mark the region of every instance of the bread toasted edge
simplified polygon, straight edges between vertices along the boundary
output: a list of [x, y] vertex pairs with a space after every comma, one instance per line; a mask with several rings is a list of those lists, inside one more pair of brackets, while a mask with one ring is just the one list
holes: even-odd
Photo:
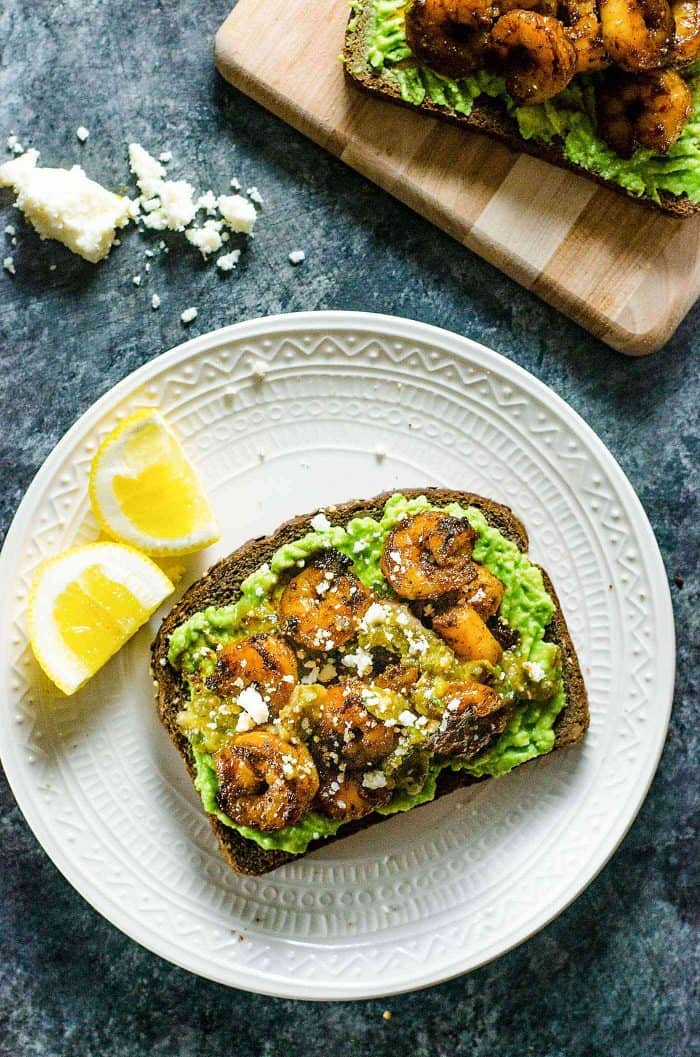
[[413, 104], [403, 100], [397, 87], [383, 72], [374, 73], [367, 62], [367, 37], [370, 30], [371, 8], [367, 0], [357, 0], [348, 22], [343, 52], [344, 69], [347, 75], [357, 86], [367, 93], [382, 97], [402, 106], [428, 113], [452, 124], [472, 129], [496, 139], [516, 150], [572, 171], [647, 207], [681, 219], [687, 218], [700, 212], [700, 203], [693, 203], [685, 196], [676, 196], [662, 190], [658, 201], [647, 194], [639, 196], [615, 183], [567, 159], [560, 144], [525, 139], [520, 135], [516, 122], [508, 116], [503, 107], [498, 101], [482, 97], [475, 100], [471, 113], [467, 116], [438, 105], [426, 99], [420, 104]]
[[[152, 645], [152, 667], [158, 714], [194, 781], [195, 769], [191, 747], [176, 723], [181, 700], [187, 693], [186, 684], [167, 662], [169, 635], [192, 614], [209, 606], [229, 604], [238, 597], [241, 581], [269, 559], [279, 547], [298, 538], [310, 529], [310, 521], [319, 510], [286, 521], [271, 535], [249, 540], [230, 555], [220, 560], [189, 588], [164, 619]], [[583, 737], [589, 721], [587, 694], [576, 653], [552, 582], [545, 570], [541, 569], [545, 585], [556, 608], [545, 637], [561, 648], [563, 678], [567, 693], [567, 703], [555, 722], [555, 749], [575, 744]], [[408, 498], [424, 495], [435, 505], [442, 506], [454, 502], [480, 509], [489, 523], [527, 554], [528, 537], [524, 526], [508, 507], [472, 493], [441, 488], [400, 490]], [[237, 873], [259, 876], [301, 856], [278, 850], [264, 850], [212, 816], [208, 817], [225, 858]], [[352, 501], [322, 509], [331, 524], [344, 525], [357, 515], [380, 517], [385, 504], [394, 492], [385, 492], [369, 499]], [[382, 816], [373, 815], [346, 826], [334, 837], [312, 842], [304, 854], [385, 820]], [[446, 770], [439, 778], [436, 798], [482, 779]]]

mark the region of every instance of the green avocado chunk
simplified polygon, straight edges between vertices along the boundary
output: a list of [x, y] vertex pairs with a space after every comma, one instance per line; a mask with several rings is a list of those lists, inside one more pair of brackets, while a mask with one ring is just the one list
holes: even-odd
[[[566, 702], [558, 646], [543, 640], [555, 607], [545, 588], [540, 571], [474, 507], [465, 508], [455, 503], [442, 508], [454, 516], [467, 518], [477, 537], [473, 552], [475, 561], [485, 566], [506, 585], [499, 614], [520, 637], [510, 654], [512, 661], [537, 666], [538, 677], [552, 687], [553, 693], [545, 701], [533, 700], [515, 710], [504, 731], [491, 748], [472, 760], [433, 764], [421, 789], [413, 794], [400, 789], [379, 812], [383, 815], [406, 811], [434, 798], [438, 775], [445, 766], [477, 776], [500, 776], [523, 762], [550, 751], [554, 743], [553, 723]], [[351, 558], [356, 575], [380, 597], [391, 594], [379, 566], [386, 534], [405, 517], [436, 508], [424, 495], [409, 499], [397, 492], [387, 501], [380, 519], [365, 516], [352, 519], [347, 526], [320, 527], [277, 549], [269, 563], [259, 568], [242, 583], [239, 601], [229, 606], [207, 609], [190, 617], [172, 633], [169, 646], [169, 662], [191, 680], [193, 698], [198, 669], [211, 658], [211, 648], [240, 636], [242, 623], [266, 605], [281, 575], [321, 550], [332, 546]], [[217, 805], [218, 784], [211, 755], [200, 746], [206, 732], [187, 728], [196, 766], [196, 784], [205, 810], [266, 850], [277, 849], [299, 854], [313, 841], [336, 834], [343, 824], [311, 811], [298, 823], [278, 831], [265, 833], [234, 823]], [[503, 678], [508, 688], [509, 675], [504, 667]]]
[[545, 103], [526, 107], [517, 107], [506, 91], [504, 78], [482, 69], [456, 80], [439, 74], [415, 62], [406, 41], [404, 22], [405, 0], [369, 0], [373, 8], [373, 21], [366, 60], [375, 72], [384, 72], [397, 86], [404, 102], [419, 105], [426, 99], [438, 106], [468, 116], [476, 99], [483, 95], [500, 99], [516, 122], [522, 137], [548, 143], [560, 141], [566, 158], [592, 173], [616, 183], [635, 196], [646, 194], [657, 202], [661, 191], [677, 196], [686, 195], [692, 203], [700, 203], [700, 64], [678, 71], [686, 79], [693, 99], [693, 109], [680, 137], [665, 155], [658, 155], [647, 149], [639, 149], [628, 159], [622, 158], [596, 135], [594, 119], [597, 77], [578, 75], [564, 91]]

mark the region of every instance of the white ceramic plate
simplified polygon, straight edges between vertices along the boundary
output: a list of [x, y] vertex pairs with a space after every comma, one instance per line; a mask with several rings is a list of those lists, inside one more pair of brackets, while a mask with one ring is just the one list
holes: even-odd
[[[368, 998], [423, 986], [473, 968], [529, 937], [577, 896], [611, 855], [640, 807], [657, 764], [669, 717], [674, 671], [674, 635], [668, 586], [653, 533], [631, 486], [602, 443], [573, 411], [533, 377], [483, 346], [440, 330], [400, 319], [352, 313], [316, 313], [257, 320], [200, 337], [152, 361], [119, 384], [82, 417], [51, 454], [30, 487], [7, 537], [1, 561], [2, 761], [28, 824], [65, 877], [110, 921], [146, 947], [187, 969], [226, 984], [275, 995], [313, 999]], [[223, 528], [222, 543], [188, 563], [188, 583], [216, 557], [300, 511], [397, 487], [441, 484], [481, 493], [511, 505], [529, 529], [533, 559], [543, 562], [555, 581], [582, 664], [590, 696], [592, 724], [583, 744], [384, 823], [260, 879], [236, 877], [222, 859], [184, 768], [155, 714], [148, 670], [148, 646], [158, 621], [154, 619], [76, 698], [62, 698], [41, 675], [26, 642], [25, 604], [31, 572], [41, 558], [98, 534], [87, 503], [87, 471], [98, 441], [121, 417], [144, 405], [157, 405], [166, 414], [201, 473]], [[270, 367], [262, 384], [251, 373], [258, 361]]]

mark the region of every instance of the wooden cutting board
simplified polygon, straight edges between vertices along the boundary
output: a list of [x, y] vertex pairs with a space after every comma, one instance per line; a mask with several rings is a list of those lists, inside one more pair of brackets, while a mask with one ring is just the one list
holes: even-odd
[[665, 344], [700, 293], [700, 215], [682, 221], [658, 214], [575, 175], [513, 151], [492, 140], [363, 94], [345, 78], [339, 59], [349, 10], [347, 0], [240, 0], [215, 37], [216, 68], [231, 83], [529, 289], [618, 350], [631, 355], [646, 355]]

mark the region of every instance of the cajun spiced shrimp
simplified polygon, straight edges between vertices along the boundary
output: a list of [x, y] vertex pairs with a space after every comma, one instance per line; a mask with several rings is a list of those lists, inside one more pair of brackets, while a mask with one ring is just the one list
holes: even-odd
[[623, 157], [630, 156], [638, 148], [645, 147], [657, 153], [665, 153], [679, 137], [691, 112], [692, 98], [687, 84], [674, 70], [664, 69], [633, 76], [617, 70], [609, 71], [598, 95], [597, 118], [599, 135]]
[[658, 68], [666, 63], [671, 46], [674, 30], [674, 19], [668, 0], [600, 0], [600, 14], [604, 47], [613, 62], [625, 70], [634, 72]]
[[474, 577], [471, 555], [476, 535], [466, 518], [458, 518], [440, 511], [428, 511], [403, 520], [394, 527], [386, 538], [380, 565], [383, 574], [397, 595], [411, 600], [434, 597], [447, 591], [454, 590]]
[[440, 696], [446, 703], [439, 729], [433, 737], [434, 750], [439, 756], [469, 758], [480, 752], [505, 729], [510, 712], [502, 697], [491, 688], [476, 682], [449, 682], [441, 689]]
[[285, 633], [297, 644], [313, 650], [330, 651], [342, 645], [355, 635], [359, 622], [371, 604], [372, 596], [350, 569], [350, 561], [337, 551], [327, 550], [288, 583], [280, 599], [279, 610]]
[[514, 10], [499, 18], [491, 33], [491, 51], [502, 65], [505, 72], [507, 90], [517, 104], [526, 105], [540, 103], [554, 96], [564, 89], [576, 72], [576, 51], [562, 23], [557, 19], [532, 11]]
[[237, 735], [213, 757], [219, 785], [218, 798], [220, 807], [234, 822], [266, 832], [278, 830], [298, 822], [310, 807], [319, 787], [318, 771], [308, 750], [303, 744], [293, 744], [266, 730], [259, 730]]
[[679, 65], [684, 65], [695, 60], [700, 53], [700, 0], [676, 0], [671, 6], [675, 27], [670, 56], [672, 63]]
[[597, 0], [561, 0], [559, 7], [558, 16], [567, 29], [567, 35], [576, 52], [576, 74], [601, 70], [611, 64], [604, 47], [601, 24], [598, 13]]
[[364, 704], [363, 695], [366, 688], [361, 682], [348, 681], [327, 688], [323, 697], [310, 720], [312, 731], [310, 746], [312, 751], [325, 766], [344, 764], [349, 768], [362, 768], [380, 763], [393, 751], [399, 740], [398, 728], [387, 726], [370, 714]]
[[220, 652], [214, 673], [206, 681], [206, 687], [220, 696], [238, 696], [241, 690], [251, 685], [256, 687], [268, 705], [272, 714], [276, 714], [289, 700], [298, 679], [297, 661], [293, 652], [283, 639], [271, 635], [259, 634], [228, 645]]
[[451, 77], [459, 77], [482, 66], [487, 49], [488, 31], [497, 14], [495, 0], [410, 0], [405, 13], [405, 27], [408, 44], [416, 58], [437, 71]]
[[347, 772], [343, 773], [331, 772], [321, 778], [315, 806], [330, 819], [348, 821], [363, 818], [388, 802], [391, 798], [391, 791], [386, 786], [379, 788], [369, 788], [364, 784], [365, 780], [362, 772]]

